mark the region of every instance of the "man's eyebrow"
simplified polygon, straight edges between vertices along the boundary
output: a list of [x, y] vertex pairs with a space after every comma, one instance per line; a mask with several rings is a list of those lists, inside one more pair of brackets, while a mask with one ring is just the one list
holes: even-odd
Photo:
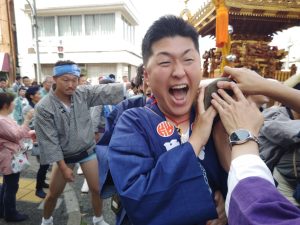
[[[160, 52], [156, 55], [159, 56], [160, 55], [171, 56], [172, 54], [168, 52], [164, 51]], [[192, 49], [188, 49], [184, 51], [184, 52], [180, 55], [183, 56], [189, 52], [193, 50]]]
[[184, 51], [182, 55], [183, 56], [191, 51], [192, 51], [192, 49], [188, 49]]

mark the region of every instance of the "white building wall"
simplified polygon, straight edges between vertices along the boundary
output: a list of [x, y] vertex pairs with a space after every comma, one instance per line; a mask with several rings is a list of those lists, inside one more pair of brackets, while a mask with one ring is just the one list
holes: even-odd
[[32, 63], [36, 61], [36, 60], [28, 54], [28, 48], [32, 48], [35, 46], [33, 45], [34, 41], [32, 35], [32, 31], [31, 20], [30, 16], [24, 13], [24, 9], [25, 1], [20, 0], [22, 1], [14, 1], [15, 11], [16, 28], [17, 32], [17, 37], [18, 55], [20, 70], [20, 74], [23, 76], [27, 76], [34, 79], [35, 75], [34, 64]]
[[[123, 27], [122, 16], [133, 25], [137, 25], [136, 11], [130, 0], [75, 0], [71, 1], [65, 0], [36, 0], [38, 16], [55, 16], [55, 36], [51, 37], [39, 37], [40, 57], [40, 61], [42, 68], [42, 77], [49, 74], [54, 63], [60, 59], [57, 52], [57, 47], [61, 44], [64, 50], [63, 59], [68, 59], [80, 64], [84, 64], [86, 68], [91, 68], [87, 71], [87, 75], [94, 79], [97, 70], [116, 74], [120, 81], [125, 70], [128, 66], [137, 67], [141, 62], [140, 47], [123, 39]], [[82, 31], [85, 31], [84, 22], [84, 15], [89, 14], [100, 14], [103, 13], [115, 13], [115, 33], [104, 36], [87, 36], [85, 35], [68, 37], [66, 36], [58, 36], [58, 25], [57, 16], [66, 15], [81, 15], [83, 19], [82, 22]], [[32, 36], [31, 15], [28, 6], [25, 10], [26, 0], [19, 0], [15, 2], [15, 8], [19, 59], [21, 76], [28, 76], [34, 79], [35, 75], [34, 63], [36, 63], [35, 45], [35, 41]], [[91, 73], [89, 71], [96, 71]]]

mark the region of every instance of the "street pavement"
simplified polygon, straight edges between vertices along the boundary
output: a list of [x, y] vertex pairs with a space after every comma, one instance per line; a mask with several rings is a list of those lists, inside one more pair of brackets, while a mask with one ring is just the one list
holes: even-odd
[[[68, 183], [62, 195], [58, 200], [56, 208], [53, 215], [54, 221], [54, 225], [92, 225], [93, 212], [90, 199], [90, 195], [85, 193], [81, 193], [81, 187], [85, 176], [76, 174], [77, 168], [74, 169], [75, 178], [75, 182], [71, 183]], [[35, 178], [40, 164], [37, 162], [36, 157], [29, 156], [29, 160], [31, 164], [30, 168], [27, 169], [21, 173], [21, 177], [19, 183], [19, 190], [17, 194], [17, 210], [30, 216], [29, 219], [25, 221], [16, 223], [7, 223], [4, 219], [0, 219], [0, 225], [40, 225], [41, 223], [43, 204], [43, 200], [35, 196]], [[110, 199], [105, 199], [103, 206], [103, 214], [106, 221], [111, 225], [115, 225], [115, 217], [110, 208]], [[50, 172], [48, 172], [47, 179], [50, 179]], [[2, 178], [0, 175], [0, 185], [2, 182]], [[47, 188], [43, 190], [47, 192]]]

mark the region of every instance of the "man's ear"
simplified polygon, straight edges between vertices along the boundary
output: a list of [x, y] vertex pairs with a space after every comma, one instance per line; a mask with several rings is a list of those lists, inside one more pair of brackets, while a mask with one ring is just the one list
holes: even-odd
[[144, 67], [144, 73], [143, 71], [144, 79], [144, 85], [145, 83], [148, 87], [149, 85], [149, 75], [146, 69]]

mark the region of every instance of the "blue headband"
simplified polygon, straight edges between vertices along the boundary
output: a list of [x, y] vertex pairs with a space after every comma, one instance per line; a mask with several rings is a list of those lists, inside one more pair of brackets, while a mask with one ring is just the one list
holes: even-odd
[[75, 64], [67, 64], [69, 65], [65, 65], [55, 66], [53, 69], [53, 76], [57, 77], [60, 76], [67, 74], [71, 74], [75, 76], [80, 77], [80, 68]]

